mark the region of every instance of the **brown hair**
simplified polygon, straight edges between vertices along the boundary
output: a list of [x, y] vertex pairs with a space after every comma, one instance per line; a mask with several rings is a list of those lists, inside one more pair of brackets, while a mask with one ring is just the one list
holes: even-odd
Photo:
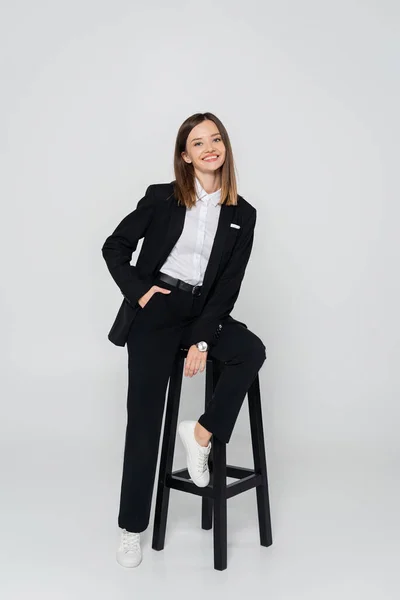
[[186, 147], [187, 139], [191, 130], [197, 125], [205, 120], [212, 120], [217, 126], [226, 150], [225, 160], [221, 168], [221, 195], [220, 204], [233, 205], [237, 205], [237, 188], [233, 155], [229, 137], [226, 129], [220, 120], [213, 114], [209, 112], [204, 113], [196, 113], [187, 118], [180, 127], [177, 135], [174, 154], [174, 171], [175, 175], [174, 194], [178, 200], [178, 204], [182, 204], [189, 208], [195, 205], [196, 201], [195, 184], [195, 175], [193, 165], [183, 160], [181, 152], [186, 151]]

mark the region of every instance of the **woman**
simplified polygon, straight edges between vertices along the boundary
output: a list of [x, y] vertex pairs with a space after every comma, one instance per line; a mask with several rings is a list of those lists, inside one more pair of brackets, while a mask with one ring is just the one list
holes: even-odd
[[[188, 349], [184, 374], [191, 377], [204, 370], [208, 354], [225, 364], [207, 410], [195, 421], [181, 421], [178, 431], [186, 452], [187, 468], [194, 483], [201, 487], [209, 484], [208, 456], [211, 448], [211, 437], [215, 436], [228, 443], [247, 390], [266, 358], [265, 347], [260, 338], [230, 316], [238, 295], [252, 248], [256, 218], [256, 209], [237, 193], [232, 150], [226, 129], [216, 116], [209, 112], [194, 114], [184, 121], [177, 134], [174, 161], [175, 180], [170, 183], [150, 185], [134, 211], [125, 217], [104, 243], [102, 252], [110, 273], [122, 292], [124, 299], [108, 337], [115, 345], [128, 346], [128, 379], [127, 422], [118, 524], [122, 530], [116, 560], [124, 567], [137, 566], [141, 561], [140, 533], [148, 527], [167, 385], [176, 353], [181, 346]], [[144, 241], [135, 267], [129, 264], [140, 238]]]

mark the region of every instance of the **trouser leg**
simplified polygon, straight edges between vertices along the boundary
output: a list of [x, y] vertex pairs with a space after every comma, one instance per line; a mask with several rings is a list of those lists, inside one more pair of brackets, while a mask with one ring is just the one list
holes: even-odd
[[198, 420], [201, 425], [223, 442], [228, 443], [246, 394], [257, 373], [266, 359], [266, 349], [261, 339], [240, 323], [234, 321], [224, 325], [217, 343], [209, 350], [209, 356], [223, 362], [223, 368], [211, 400], [205, 411]]
[[136, 532], [144, 531], [148, 527], [158, 453], [165, 399], [166, 390], [174, 359], [180, 343], [180, 328], [167, 323], [164, 317], [170, 317], [163, 310], [165, 299], [153, 297], [138, 317], [138, 321], [133, 323], [128, 342], [128, 376], [127, 421], [118, 523], [119, 527]]

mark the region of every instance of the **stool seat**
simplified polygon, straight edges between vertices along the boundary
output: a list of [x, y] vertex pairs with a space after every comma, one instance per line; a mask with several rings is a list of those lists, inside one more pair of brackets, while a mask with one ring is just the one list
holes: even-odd
[[[170, 488], [202, 497], [201, 526], [205, 530], [213, 529], [214, 539], [214, 569], [219, 570], [227, 569], [227, 500], [252, 488], [256, 490], [260, 543], [263, 547], [272, 545], [272, 536], [266, 459], [262, 418], [259, 378], [258, 372], [247, 393], [254, 467], [248, 468], [226, 464], [226, 444], [213, 435], [211, 450], [209, 457], [210, 483], [205, 488], [198, 487], [191, 481], [187, 468], [172, 471], [184, 364], [188, 349], [181, 346], [177, 353], [170, 377], [160, 462], [153, 532], [152, 549], [159, 551], [164, 549]], [[209, 355], [206, 364], [205, 407], [210, 402], [224, 364]], [[234, 483], [227, 484], [227, 477], [237, 479]]]

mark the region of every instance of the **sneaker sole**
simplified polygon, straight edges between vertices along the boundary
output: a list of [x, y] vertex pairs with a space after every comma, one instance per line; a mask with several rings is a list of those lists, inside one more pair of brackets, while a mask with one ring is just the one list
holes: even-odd
[[121, 567], [128, 568], [133, 568], [137, 567], [141, 564], [142, 560], [142, 557], [138, 563], [131, 565], [127, 565], [120, 562], [117, 556], [116, 561]]

